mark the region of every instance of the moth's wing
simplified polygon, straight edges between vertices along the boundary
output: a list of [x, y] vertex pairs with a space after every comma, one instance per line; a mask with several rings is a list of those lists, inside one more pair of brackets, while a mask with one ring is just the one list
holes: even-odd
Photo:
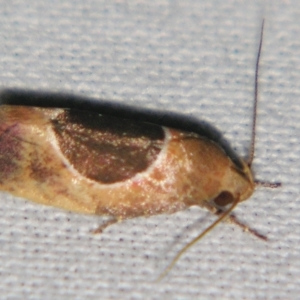
[[61, 151], [76, 170], [87, 178], [103, 183], [112, 183], [121, 181], [130, 178], [136, 174], [147, 169], [156, 158], [163, 147], [165, 137], [163, 128], [159, 126], [147, 123], [137, 122], [125, 119], [101, 115], [94, 113], [75, 110], [65, 110], [51, 121]]

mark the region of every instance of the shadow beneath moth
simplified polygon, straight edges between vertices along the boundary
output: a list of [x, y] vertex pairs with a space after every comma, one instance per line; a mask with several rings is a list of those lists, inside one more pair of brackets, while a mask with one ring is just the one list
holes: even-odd
[[[179, 211], [194, 205], [206, 208], [220, 217], [216, 221], [181, 250], [160, 278], [168, 272], [186, 249], [195, 243], [221, 221], [226, 218], [260, 238], [267, 239], [238, 221], [235, 216], [229, 214], [238, 203], [249, 198], [252, 194], [256, 185], [251, 170], [251, 166], [254, 155], [257, 97], [257, 88], [258, 68], [262, 42], [263, 24], [256, 66], [253, 126], [251, 147], [248, 162], [239, 159], [224, 140], [219, 132], [206, 123], [173, 114], [158, 113], [111, 103], [67, 95], [17, 90], [4, 90], [0, 95], [0, 189], [36, 202], [61, 208], [75, 212], [110, 216], [111, 220], [99, 228], [94, 232], [101, 232], [106, 226], [124, 219]], [[259, 183], [271, 187], [276, 187], [281, 184]]]

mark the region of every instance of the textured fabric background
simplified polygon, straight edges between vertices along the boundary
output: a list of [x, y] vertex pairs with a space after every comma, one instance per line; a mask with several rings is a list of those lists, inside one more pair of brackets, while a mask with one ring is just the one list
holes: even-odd
[[13, 88], [66, 93], [148, 108], [161, 112], [172, 112], [206, 121], [220, 130], [240, 156], [246, 157], [250, 139], [255, 65], [261, 21], [265, 16], [266, 22], [261, 63], [256, 156], [253, 166], [257, 178], [272, 181], [281, 181], [284, 186], [275, 190], [259, 188], [252, 197], [237, 208], [236, 212], [240, 219], [268, 237], [269, 242], [263, 242], [229, 224], [223, 224], [187, 252], [163, 281], [154, 283], [159, 274], [183, 246], [216, 218], [206, 211], [195, 207], [175, 214], [133, 219], [110, 227], [103, 234], [95, 236], [88, 232], [105, 219], [99, 217], [74, 214], [50, 207], [45, 207], [4, 193], [0, 194], [0, 299], [254, 299], [299, 299], [300, 253], [299, 183], [300, 173], [300, 59], [300, 2], [296, 0], [254, 1], [197, 1], [193, 0], [181, 1], [153, 0], [149, 1], [106, 1], [90, 0], [42, 1], [0, 0], [0, 89]]

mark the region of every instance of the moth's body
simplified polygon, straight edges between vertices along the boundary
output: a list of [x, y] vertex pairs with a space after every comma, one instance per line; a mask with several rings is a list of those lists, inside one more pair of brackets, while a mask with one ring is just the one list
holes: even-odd
[[120, 219], [174, 212], [194, 205], [214, 207], [212, 200], [216, 199], [216, 203], [221, 206], [231, 203], [235, 199], [244, 200], [250, 197], [254, 189], [254, 185], [251, 173], [246, 164], [241, 161], [242, 169], [236, 166], [220, 147], [212, 141], [196, 134], [112, 117], [100, 116], [94, 113], [55, 108], [44, 108], [2, 105], [0, 109], [0, 189], [43, 204], [50, 205], [76, 212], [111, 216]]
[[[267, 238], [238, 221], [231, 213], [238, 203], [249, 198], [253, 192], [255, 185], [250, 168], [254, 157], [258, 86], [258, 71], [263, 35], [263, 20], [256, 64], [255, 75], [254, 104], [251, 145], [247, 164], [241, 160], [235, 163], [230, 159], [219, 145], [203, 136], [193, 133], [158, 126], [154, 124], [135, 122], [131, 120], [100, 115], [95, 113], [67, 109], [4, 105], [0, 105], [0, 190], [44, 204], [76, 212], [112, 216], [111, 220], [99, 228], [94, 232], [100, 232], [108, 225], [122, 219], [166, 213], [172, 213], [194, 205], [204, 207], [219, 215], [218, 219], [203, 231], [180, 251], [161, 275], [160, 279], [166, 275], [185, 251], [226, 218], [262, 239]], [[281, 184], [260, 183], [265, 186], [276, 187]]]

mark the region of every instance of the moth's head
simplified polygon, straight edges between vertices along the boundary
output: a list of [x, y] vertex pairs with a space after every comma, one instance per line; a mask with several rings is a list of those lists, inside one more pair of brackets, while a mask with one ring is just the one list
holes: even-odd
[[231, 166], [228, 174], [226, 177], [227, 179], [222, 190], [213, 200], [214, 205], [219, 208], [223, 208], [233, 203], [237, 199], [239, 199], [239, 202], [246, 200], [251, 196], [255, 188], [255, 184], [253, 178], [252, 171], [246, 163], [242, 161], [241, 163], [241, 167], [237, 167], [235, 164]]

